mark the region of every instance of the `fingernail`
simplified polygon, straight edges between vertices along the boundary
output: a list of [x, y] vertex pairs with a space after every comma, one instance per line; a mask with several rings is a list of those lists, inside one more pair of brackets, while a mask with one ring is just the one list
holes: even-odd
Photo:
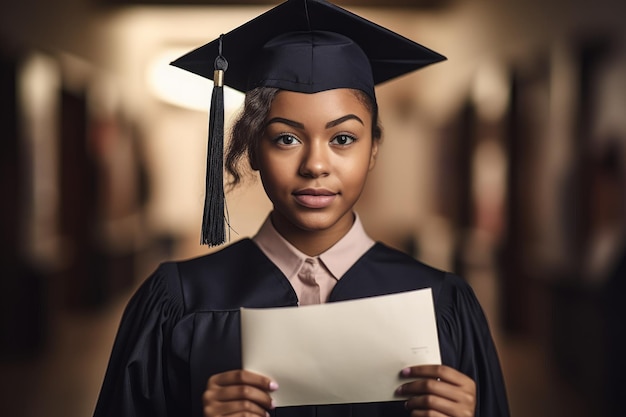
[[274, 381], [271, 381], [269, 385], [269, 389], [272, 391], [276, 391], [279, 387], [278, 383]]
[[411, 371], [410, 372], [410, 368], [405, 368], [401, 370], [401, 375], [404, 376], [409, 376]]
[[276, 402], [272, 399], [270, 408], [273, 409], [277, 408], [276, 407]]
[[395, 393], [398, 395], [402, 395], [403, 393], [403, 386], [399, 386], [396, 390]]

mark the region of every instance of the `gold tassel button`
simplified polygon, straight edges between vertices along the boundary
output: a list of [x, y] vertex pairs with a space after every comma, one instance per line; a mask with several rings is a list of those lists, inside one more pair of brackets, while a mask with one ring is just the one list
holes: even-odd
[[214, 70], [214, 86], [217, 87], [222, 87], [224, 84], [224, 71], [222, 70]]

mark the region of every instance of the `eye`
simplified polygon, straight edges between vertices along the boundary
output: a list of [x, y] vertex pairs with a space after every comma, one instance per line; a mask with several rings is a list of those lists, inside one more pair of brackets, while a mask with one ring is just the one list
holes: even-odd
[[344, 146], [348, 145], [356, 141], [356, 138], [350, 135], [345, 134], [342, 134], [335, 136], [331, 142], [332, 144]]
[[279, 145], [286, 146], [292, 146], [300, 143], [299, 139], [293, 135], [289, 134], [279, 134], [274, 140], [275, 143]]

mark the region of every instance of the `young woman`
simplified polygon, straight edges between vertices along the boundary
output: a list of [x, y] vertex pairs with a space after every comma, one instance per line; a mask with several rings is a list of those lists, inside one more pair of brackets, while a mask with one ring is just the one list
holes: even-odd
[[[433, 269], [368, 237], [354, 209], [370, 171], [375, 165], [381, 138], [374, 84], [441, 59], [439, 55], [324, 1], [292, 0], [173, 63], [194, 72], [207, 73], [202, 63], [222, 60], [222, 49], [238, 49], [228, 60], [230, 84], [247, 93], [243, 111], [233, 130], [226, 166], [236, 184], [241, 179], [241, 161], [258, 172], [273, 209], [255, 237], [234, 243], [213, 254], [188, 261], [163, 263], [134, 296], [123, 316], [95, 416], [275, 416], [279, 417], [330, 416], [508, 416], [508, 409], [501, 371], [485, 317], [470, 287], [458, 276]], [[275, 380], [241, 369], [239, 307], [278, 307], [341, 301], [427, 288], [432, 288], [443, 365], [415, 366], [394, 370], [407, 380], [397, 388], [398, 401], [314, 406], [273, 407], [272, 392], [279, 388]], [[380, 65], [381, 50], [388, 60]], [[407, 330], [413, 323], [406, 317]]]

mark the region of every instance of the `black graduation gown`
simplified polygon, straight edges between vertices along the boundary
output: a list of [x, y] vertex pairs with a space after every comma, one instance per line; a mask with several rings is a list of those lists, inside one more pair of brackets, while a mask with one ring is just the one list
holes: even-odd
[[[213, 254], [182, 262], [163, 263], [130, 300], [123, 316], [95, 412], [95, 417], [130, 417], [189, 416], [198, 417], [202, 415], [202, 394], [210, 375], [228, 370], [241, 369], [240, 326], [239, 307], [277, 307], [297, 305], [297, 296], [287, 279], [250, 239], [243, 239]], [[400, 252], [377, 242], [338, 282], [329, 297], [330, 302], [388, 294], [431, 287], [435, 306], [442, 361], [474, 379], [477, 384], [477, 416], [509, 416], [504, 384], [497, 355], [485, 317], [470, 287], [460, 277], [433, 269]], [[271, 414], [277, 417], [339, 417], [408, 416], [401, 400], [396, 402], [276, 408]]]

